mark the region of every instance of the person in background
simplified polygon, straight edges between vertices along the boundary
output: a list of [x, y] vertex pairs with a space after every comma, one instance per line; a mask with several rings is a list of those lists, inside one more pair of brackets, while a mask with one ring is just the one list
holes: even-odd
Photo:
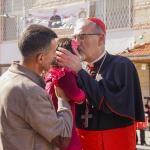
[[[143, 145], [150, 146], [146, 143], [145, 134], [145, 129], [146, 129], [148, 125], [148, 121], [147, 118], [148, 116], [145, 112], [145, 122], [137, 122], [136, 125], [137, 130], [139, 130], [140, 136], [140, 144]], [[138, 137], [136, 134], [136, 142], [138, 145]]]
[[149, 126], [149, 132], [150, 130], [150, 99], [147, 99], [147, 104], [146, 102], [145, 108], [148, 110], [145, 112], [148, 116], [148, 120]]
[[72, 129], [72, 114], [70, 106], [67, 101], [68, 99], [63, 95], [64, 99], [62, 99], [58, 96], [64, 94], [60, 88], [56, 88], [56, 92], [58, 97], [58, 106], [57, 113], [54, 107], [52, 100], [49, 96], [45, 90], [45, 83], [40, 74], [44, 71], [48, 70], [56, 52], [56, 40], [57, 36], [55, 32], [46, 27], [39, 25], [30, 25], [23, 33], [19, 40], [18, 44], [22, 59], [19, 63], [13, 63], [10, 67], [0, 78], [0, 84], [3, 85], [0, 89], [0, 150], [57, 150], [60, 148], [64, 148], [68, 146], [70, 142]]
[[[79, 88], [78, 87], [76, 81], [77, 76], [75, 72], [66, 67], [62, 67], [57, 64], [56, 60], [55, 60], [52, 65], [45, 77], [46, 85], [46, 89], [47, 91], [51, 96], [56, 109], [56, 111], [58, 106], [57, 101], [58, 103], [57, 97], [55, 93], [55, 88], [53, 87], [57, 86], [61, 88], [64, 92], [66, 96], [70, 101], [68, 102], [70, 103], [73, 116], [75, 119], [75, 103], [78, 104], [80, 104], [84, 102], [86, 98], [85, 93]], [[75, 124], [75, 120], [74, 120], [72, 132], [72, 136], [70, 145], [64, 150], [82, 150], [82, 147], [80, 142], [79, 137], [77, 134]], [[73, 40], [69, 38], [60, 38], [58, 41], [58, 49], [59, 51], [59, 47], [65, 48], [66, 49], [72, 53], [73, 53], [73, 49], [77, 47], [76, 46]]]
[[52, 15], [49, 20], [48, 27], [53, 28], [60, 28], [58, 27], [62, 26], [61, 16], [57, 14], [58, 10], [56, 9], [54, 9], [53, 13], [53, 17]]
[[[75, 55], [64, 49], [61, 49], [61, 51], [56, 51], [57, 55], [57, 61], [59, 65], [68, 67], [77, 73], [77, 82], [79, 87], [86, 93], [87, 99], [84, 103], [76, 106], [76, 126], [78, 130], [83, 148], [83, 150], [136, 150], [136, 134], [135, 121], [144, 121], [144, 112], [140, 85], [138, 75], [135, 67], [131, 61], [127, 58], [120, 56], [116, 56], [109, 54], [105, 49], [106, 26], [100, 19], [92, 17], [94, 18], [82, 19], [78, 20], [74, 32], [74, 37], [78, 43], [78, 50]], [[82, 69], [81, 59], [87, 63], [87, 70]]]

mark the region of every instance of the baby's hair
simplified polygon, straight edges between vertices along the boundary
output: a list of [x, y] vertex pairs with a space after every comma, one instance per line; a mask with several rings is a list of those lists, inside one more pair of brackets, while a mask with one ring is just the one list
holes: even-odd
[[[58, 47], [61, 47], [66, 49], [72, 53], [74, 53], [72, 47], [72, 39], [68, 38], [60, 38], [57, 43]], [[60, 50], [58, 49], [57, 49], [58, 51]]]
[[[60, 38], [60, 40], [59, 38], [57, 42], [57, 46], [56, 50], [59, 51], [60, 51], [59, 48], [59, 47], [64, 48], [71, 52], [72, 53], [74, 53], [72, 47], [72, 39], [70, 38]], [[51, 64], [52, 66], [56, 66], [59, 67], [59, 65], [57, 63], [56, 59], [54, 59]]]

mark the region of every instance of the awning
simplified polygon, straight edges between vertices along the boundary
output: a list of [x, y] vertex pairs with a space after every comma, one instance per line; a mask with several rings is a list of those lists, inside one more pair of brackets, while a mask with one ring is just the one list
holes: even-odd
[[134, 62], [145, 63], [150, 63], [150, 43], [143, 43], [145, 44], [138, 45], [133, 48], [134, 49], [126, 50], [119, 55], [121, 55], [127, 57]]

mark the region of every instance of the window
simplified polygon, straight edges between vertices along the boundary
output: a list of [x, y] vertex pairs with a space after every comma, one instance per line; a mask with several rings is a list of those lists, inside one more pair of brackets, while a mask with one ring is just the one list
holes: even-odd
[[16, 40], [17, 38], [17, 21], [16, 23], [17, 19], [15, 18], [11, 18], [7, 17], [9, 18], [5, 17], [4, 20], [3, 35], [3, 40], [5, 41], [12, 40]]
[[25, 14], [23, 14], [24, 9], [28, 9], [32, 8], [33, 2], [37, 1], [35, 0], [5, 0], [4, 3], [4, 8], [3, 25], [3, 38], [2, 38], [4, 41], [15, 40], [19, 37], [19, 35], [22, 30], [24, 22], [23, 19], [24, 19], [23, 16]]
[[97, 0], [96, 3], [96, 16], [100, 18], [104, 21], [106, 25], [108, 30], [113, 29], [125, 28], [129, 28], [132, 27], [132, 19], [133, 11], [132, 13], [133, 4], [133, 0]]

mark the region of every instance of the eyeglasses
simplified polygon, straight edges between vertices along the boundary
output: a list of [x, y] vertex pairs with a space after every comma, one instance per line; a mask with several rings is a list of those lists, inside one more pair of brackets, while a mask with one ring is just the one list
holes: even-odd
[[78, 40], [84, 40], [86, 36], [95, 35], [100, 35], [100, 33], [90, 33], [86, 34], [82, 34], [74, 35], [74, 38]]

